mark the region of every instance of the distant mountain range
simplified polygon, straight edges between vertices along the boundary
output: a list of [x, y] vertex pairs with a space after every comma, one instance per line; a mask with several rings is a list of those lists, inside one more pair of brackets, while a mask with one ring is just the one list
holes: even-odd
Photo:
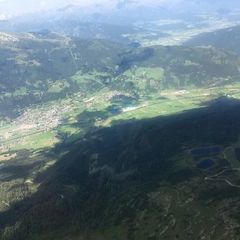
[[[39, 8], [23, 14], [17, 14], [15, 17], [9, 18], [9, 14], [2, 13], [2, 20], [5, 20], [0, 25], [0, 31], [29, 31], [29, 27], [36, 30], [41, 26], [40, 30], [45, 29], [60, 22], [62, 27], [64, 21], [69, 22], [86, 22], [126, 26], [130, 26], [140, 22], [146, 22], [155, 21], [161, 19], [189, 19], [196, 20], [200, 15], [209, 14], [221, 17], [222, 16], [230, 18], [234, 16], [230, 15], [239, 9], [239, 4], [237, 0], [221, 1], [203, 1], [175, 0], [170, 2], [166, 1], [119, 1], [97, 3], [87, 4], [74, 4], [70, 1], [67, 3], [63, 4], [64, 1], [49, 4], [49, 8], [43, 9]], [[8, 6], [18, 6], [20, 2], [16, 1]], [[34, 9], [32, 2], [30, 2], [29, 9]], [[3, 10], [6, 3], [1, 3], [0, 6], [0, 13], [1, 11], [1, 4], [3, 5]], [[27, 4], [28, 0], [23, 3]], [[10, 8], [8, 12], [12, 12]], [[7, 19], [9, 23], [5, 23]]]

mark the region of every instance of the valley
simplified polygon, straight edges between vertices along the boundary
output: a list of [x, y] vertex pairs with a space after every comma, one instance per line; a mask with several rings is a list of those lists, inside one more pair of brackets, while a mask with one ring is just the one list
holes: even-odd
[[[223, 87], [201, 88], [192, 88], [177, 90], [172, 89], [159, 91], [146, 97], [144, 96], [133, 103], [129, 100], [131, 95], [122, 92], [114, 91], [109, 91], [109, 89], [103, 89], [96, 94], [90, 95], [86, 98], [79, 93], [74, 94], [73, 96], [64, 98], [60, 100], [51, 101], [46, 104], [32, 106], [25, 108], [17, 118], [6, 122], [2, 121], [0, 130], [1, 134], [0, 176], [1, 184], [0, 208], [2, 212], [8, 210], [18, 202], [36, 194], [41, 187], [41, 176], [45, 171], [49, 172], [57, 163], [59, 156], [68, 156], [70, 147], [80, 144], [93, 135], [96, 140], [101, 138], [95, 136], [101, 130], [110, 129], [138, 121], [149, 121], [157, 117], [172, 117], [177, 116], [189, 111], [203, 109], [215, 99], [219, 98], [219, 101], [229, 101], [223, 99], [236, 99], [234, 101], [240, 99], [239, 83], [234, 83]], [[204, 175], [198, 181], [210, 186], [224, 182], [228, 188], [238, 188], [239, 175], [236, 164], [231, 166], [232, 161], [239, 161], [230, 152], [229, 148], [238, 147], [238, 142], [231, 145], [227, 145], [224, 155], [229, 163], [221, 162], [222, 157], [207, 154], [198, 159], [198, 163], [189, 159], [190, 155], [184, 152], [182, 157], [176, 156], [182, 167], [187, 166], [193, 168], [197, 175]], [[209, 158], [211, 159], [215, 158], [216, 165], [212, 168], [201, 169], [197, 164]], [[162, 183], [160, 189], [156, 192], [151, 193], [150, 197], [151, 201], [155, 201], [155, 195], [161, 192], [172, 195], [174, 193], [165, 193], [169, 189], [166, 184]], [[91, 155], [91, 161], [99, 161], [101, 154], [105, 155], [104, 148], [99, 153]], [[97, 171], [104, 171], [93, 165], [91, 172]], [[185, 199], [187, 207], [193, 200], [189, 195], [189, 199]], [[159, 234], [162, 235], [167, 234], [168, 230], [163, 228]], [[61, 193], [57, 194], [67, 198], [68, 193]], [[189, 149], [192, 143], [190, 142], [183, 147]], [[113, 146], [106, 151], [115, 151]], [[111, 99], [117, 101], [112, 106]], [[120, 174], [116, 174], [116, 178], [122, 178]], [[8, 189], [15, 188], [13, 193]], [[121, 174], [130, 174], [134, 174], [130, 172]], [[109, 234], [104, 232], [104, 236]], [[184, 158], [186, 162], [182, 162]]]
[[[240, 87], [240, 60], [238, 39], [240, 18], [238, 7], [230, 12], [217, 9], [215, 13], [189, 8], [189, 15], [181, 7], [172, 15], [173, 8], [152, 8], [149, 15], [139, 16], [148, 10], [139, 6], [136, 15], [132, 14], [132, 5], [123, 15], [125, 0], [109, 15], [99, 14], [78, 16], [79, 9], [71, 5], [65, 8], [43, 13], [39, 22], [29, 21], [36, 16], [29, 15], [0, 22], [0, 91], [0, 240], [179, 240], [239, 240], [240, 232]], [[209, 5], [202, 0], [204, 7]], [[50, 16], [52, 21], [44, 20]]]
[[[56, 101], [51, 101], [45, 104], [32, 106], [22, 110], [20, 114], [16, 119], [7, 121], [2, 121], [0, 129], [1, 137], [1, 155], [4, 155], [12, 151], [22, 149], [40, 149], [44, 147], [52, 147], [61, 139], [61, 135], [66, 134], [67, 138], [71, 138], [71, 135], [79, 133], [79, 137], [90, 130], [94, 126], [97, 128], [111, 126], [115, 122], [136, 119], [138, 120], [179, 113], [183, 111], [200, 107], [209, 101], [218, 97], [224, 96], [238, 99], [240, 96], [239, 84], [233, 84], [223, 87], [215, 87], [208, 89], [202, 88], [198, 89], [170, 90], [164, 90], [147, 96], [140, 99], [134, 104], [130, 103], [121, 104], [121, 100], [130, 96], [118, 91], [111, 91], [104, 89], [98, 93], [86, 98], [82, 97], [81, 93], [77, 93], [70, 97], [61, 99]], [[86, 111], [93, 114], [87, 119], [77, 117]], [[117, 97], [120, 101], [117, 105], [112, 106], [110, 100]], [[43, 136], [47, 136], [52, 141], [40, 141]], [[36, 134], [39, 141], [34, 140]], [[75, 128], [70, 126], [75, 124]], [[114, 108], [117, 109], [114, 113]]]
[[[202, 14], [198, 16], [194, 16], [197, 18], [196, 22], [186, 20], [176, 19], [162, 19], [153, 22], [146, 25], [137, 25], [140, 29], [143, 28], [142, 33], [136, 34], [129, 34], [123, 35], [134, 41], [138, 42], [145, 46], [152, 46], [156, 45], [171, 46], [181, 45], [201, 35], [202, 34], [213, 33], [218, 30], [222, 30], [237, 26], [239, 25], [240, 21], [240, 16], [238, 12], [236, 12], [236, 18], [238, 15], [238, 19], [225, 18], [206, 14]], [[148, 30], [147, 32], [144, 32], [144, 28]]]

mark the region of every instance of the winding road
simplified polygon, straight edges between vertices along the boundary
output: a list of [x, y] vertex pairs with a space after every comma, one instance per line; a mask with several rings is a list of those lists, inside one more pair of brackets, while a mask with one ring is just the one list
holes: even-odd
[[223, 181], [229, 185], [229, 186], [237, 188], [240, 188], [240, 185], [233, 184], [232, 182], [225, 178], [221, 179], [215, 179], [220, 176], [224, 173], [228, 171], [236, 171], [240, 172], [240, 168], [236, 168], [230, 169], [225, 168], [225, 169], [218, 173], [214, 175], [207, 177], [204, 178], [205, 181]]

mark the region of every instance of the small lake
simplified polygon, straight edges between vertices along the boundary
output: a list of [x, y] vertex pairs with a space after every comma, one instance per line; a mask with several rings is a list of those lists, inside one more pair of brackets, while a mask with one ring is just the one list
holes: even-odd
[[207, 169], [212, 167], [212, 165], [213, 167], [215, 163], [214, 162], [212, 159], [207, 159], [203, 160], [197, 164], [197, 167], [203, 169]]

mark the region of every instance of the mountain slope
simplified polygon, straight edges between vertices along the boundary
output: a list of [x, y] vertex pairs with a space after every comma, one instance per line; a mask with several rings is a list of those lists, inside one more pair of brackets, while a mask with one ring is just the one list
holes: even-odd
[[0, 107], [2, 115], [12, 116], [13, 112], [15, 115], [21, 108], [32, 104], [54, 100], [79, 92], [86, 97], [89, 93], [93, 94], [103, 88], [114, 90], [122, 91], [139, 96], [158, 91], [162, 89], [171, 88], [179, 89], [192, 86], [219, 86], [235, 82], [239, 80], [239, 71], [240, 61], [238, 56], [230, 52], [211, 48], [166, 47], [156, 46], [148, 48], [141, 47], [137, 48], [101, 40], [86, 41], [75, 38], [63, 37], [53, 33], [45, 32], [46, 33], [13, 34], [1, 33], [0, 51], [1, 55], [0, 62], [0, 90], [1, 94]]
[[0, 46], [1, 58], [1, 63], [0, 67], [1, 71], [0, 89], [1, 95], [1, 111], [7, 113], [11, 114], [11, 109], [16, 110], [19, 108], [44, 101], [54, 100], [80, 90], [76, 80], [71, 79], [77, 72], [81, 71], [83, 75], [93, 71], [102, 72], [112, 72], [118, 60], [118, 55], [122, 50], [121, 46], [113, 43], [98, 41], [92, 41], [76, 40], [49, 33], [37, 34], [10, 34], [2, 33]]
[[[1, 239], [13, 240], [58, 239], [89, 239], [93, 240], [110, 239], [128, 240], [139, 239], [175, 239], [186, 240], [199, 239], [207, 237], [211, 240], [227, 239], [238, 240], [240, 223], [238, 218], [239, 202], [239, 193], [238, 186], [240, 178], [239, 173], [234, 171], [231, 166], [232, 162], [228, 155], [222, 153], [231, 146], [236, 146], [240, 132], [239, 123], [240, 118], [239, 101], [223, 98], [213, 102], [207, 107], [164, 117], [143, 121], [136, 121], [101, 130], [92, 134], [86, 135], [85, 139], [61, 150], [69, 152], [47, 173], [48, 179], [41, 175], [34, 181], [43, 181], [39, 190], [34, 196], [19, 203], [0, 215], [0, 224], [3, 229]], [[198, 162], [205, 161], [206, 157], [212, 159], [214, 166], [201, 166]], [[220, 178], [211, 177], [216, 175]]]
[[189, 41], [188, 41], [183, 45], [190, 46], [208, 46], [210, 45], [216, 47], [216, 48], [227, 49], [237, 53], [238, 54], [240, 54], [240, 49], [239, 45], [240, 37], [240, 26], [236, 26], [236, 27], [229, 28], [210, 33], [205, 33], [193, 38]]

